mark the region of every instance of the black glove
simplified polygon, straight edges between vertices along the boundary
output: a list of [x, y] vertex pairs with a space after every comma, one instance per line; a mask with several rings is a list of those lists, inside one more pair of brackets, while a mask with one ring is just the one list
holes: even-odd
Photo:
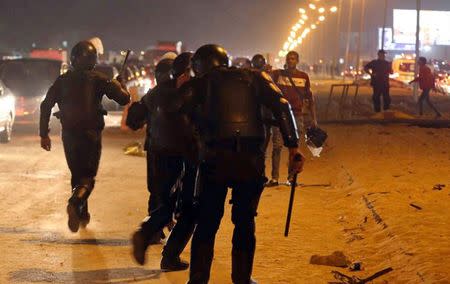
[[144, 104], [143, 104], [139, 102], [135, 102], [133, 103], [132, 103], [128, 110], [128, 114], [126, 120], [126, 125], [133, 130], [137, 130], [142, 128], [145, 124], [147, 112], [147, 109]]

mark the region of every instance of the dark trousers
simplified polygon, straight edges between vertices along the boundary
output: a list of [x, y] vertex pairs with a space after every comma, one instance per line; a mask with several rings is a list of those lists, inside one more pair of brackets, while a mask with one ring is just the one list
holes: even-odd
[[376, 112], [380, 112], [381, 110], [381, 96], [383, 96], [383, 109], [385, 110], [389, 110], [391, 101], [389, 91], [389, 86], [387, 85], [373, 85], [373, 98], [372, 96], [373, 101], [374, 111]]
[[66, 160], [71, 173], [71, 184], [72, 188], [78, 185], [89, 183], [93, 187], [95, 182], [95, 178], [98, 170], [101, 153], [102, 144], [101, 143], [101, 130], [96, 130], [76, 131], [62, 130], [62, 139]]
[[197, 224], [192, 241], [190, 275], [189, 284], [208, 283], [214, 251], [215, 236], [224, 213], [224, 205], [227, 193], [228, 187], [232, 188], [232, 220], [234, 227], [232, 242], [232, 280], [234, 284], [249, 283], [252, 271], [256, 240], [255, 235], [255, 218], [260, 197], [266, 180], [263, 176], [264, 172], [264, 153], [230, 153], [221, 153], [205, 163], [201, 169], [199, 204]]
[[[181, 203], [180, 215], [175, 226], [172, 231], [166, 244], [163, 251], [163, 255], [167, 257], [178, 257], [184, 249], [190, 238], [194, 229], [195, 223], [192, 207], [192, 199], [195, 181], [195, 175], [196, 169], [194, 166], [184, 162], [182, 158], [178, 156], [170, 156], [163, 154], [151, 153], [150, 164], [152, 166], [151, 175], [149, 179], [152, 198], [149, 204], [154, 207], [150, 213], [150, 217], [145, 220], [141, 225], [141, 230], [147, 240], [153, 239], [172, 219], [177, 201]], [[183, 169], [183, 163], [185, 166], [185, 176], [181, 179], [182, 187], [181, 192], [176, 193], [172, 193], [171, 190], [177, 182]], [[179, 198], [177, 194], [182, 194]]]
[[433, 110], [436, 114], [436, 115], [440, 115], [440, 113], [435, 106], [431, 103], [429, 95], [430, 95], [430, 89], [424, 89], [418, 100], [419, 110], [420, 115], [423, 115], [423, 101], [427, 101], [426, 102]]

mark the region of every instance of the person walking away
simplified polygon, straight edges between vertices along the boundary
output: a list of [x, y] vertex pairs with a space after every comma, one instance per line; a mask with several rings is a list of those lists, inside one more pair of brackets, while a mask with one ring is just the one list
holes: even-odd
[[419, 98], [418, 103], [420, 117], [423, 115], [423, 101], [426, 101], [428, 105], [432, 108], [435, 113], [437, 118], [441, 117], [441, 113], [437, 109], [430, 100], [430, 92], [435, 89], [435, 79], [433, 74], [430, 68], [426, 65], [427, 61], [425, 57], [420, 57], [418, 61], [419, 65], [419, 76], [413, 80], [408, 83], [411, 84], [415, 82], [419, 82], [419, 86], [422, 91], [422, 93]]

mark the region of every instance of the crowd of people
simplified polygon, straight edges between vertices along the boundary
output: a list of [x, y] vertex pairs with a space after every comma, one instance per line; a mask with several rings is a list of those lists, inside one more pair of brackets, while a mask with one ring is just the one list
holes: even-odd
[[[299, 136], [296, 125], [302, 126], [302, 109], [307, 101], [313, 115], [312, 125], [317, 125], [314, 109], [314, 103], [307, 74], [295, 69], [300, 55], [292, 51], [285, 62], [289, 68], [268, 73], [263, 56], [255, 56], [252, 68], [237, 69], [229, 66], [229, 58], [225, 49], [218, 45], [210, 44], [201, 47], [194, 53], [183, 53], [174, 58], [165, 58], [158, 63], [155, 76], [158, 84], [138, 102], [133, 103], [128, 110], [127, 125], [133, 129], [140, 129], [146, 125], [147, 181], [150, 197], [148, 203], [148, 215], [132, 237], [133, 257], [139, 264], [145, 265], [147, 247], [158, 242], [164, 237], [162, 231], [165, 226], [173, 227], [162, 252], [161, 267], [162, 271], [190, 270], [188, 283], [208, 283], [213, 259], [215, 236], [224, 212], [224, 204], [228, 189], [232, 188], [232, 220], [234, 227], [232, 242], [232, 283], [255, 283], [251, 277], [255, 250], [255, 218], [261, 193], [266, 185], [274, 184], [279, 166], [279, 158], [282, 145], [289, 149], [289, 176], [302, 172], [304, 160], [299, 150]], [[60, 110], [57, 115], [61, 122], [63, 144], [67, 162], [71, 173], [71, 194], [67, 207], [69, 229], [74, 233], [89, 223], [88, 199], [94, 188], [101, 152], [104, 111], [100, 102], [104, 95], [122, 105], [130, 103], [130, 96], [121, 78], [110, 80], [93, 70], [97, 60], [97, 53], [94, 46], [88, 41], [82, 41], [73, 48], [71, 54], [71, 70], [57, 78], [41, 104], [40, 128], [41, 148], [51, 151], [51, 140], [49, 136], [49, 121], [52, 107], [57, 103]], [[271, 136], [276, 150], [273, 155], [278, 162], [274, 166], [274, 176], [270, 184], [265, 177], [265, 161], [267, 145]], [[180, 259], [180, 255], [192, 237], [190, 264]], [[177, 219], [173, 226], [173, 215]]]

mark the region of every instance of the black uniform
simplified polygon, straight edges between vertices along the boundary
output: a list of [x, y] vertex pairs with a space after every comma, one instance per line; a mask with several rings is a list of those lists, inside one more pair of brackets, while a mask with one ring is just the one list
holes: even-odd
[[104, 95], [122, 105], [128, 104], [130, 97], [128, 92], [122, 88], [119, 82], [115, 80], [111, 81], [102, 74], [98, 72], [89, 70], [73, 70], [61, 75], [54, 83], [49, 90], [40, 107], [40, 137], [48, 137], [49, 131], [49, 121], [52, 109], [55, 104], [58, 104], [59, 110], [58, 114], [62, 127], [62, 139], [67, 163], [71, 172], [71, 181], [72, 189], [82, 185], [88, 187], [88, 192], [85, 193], [86, 203], [84, 207], [84, 214], [87, 214], [87, 197], [93, 189], [101, 155], [101, 133], [104, 127], [104, 118], [105, 112], [101, 104], [103, 95]]
[[[180, 204], [180, 215], [175, 226], [163, 251], [163, 256], [167, 259], [177, 259], [183, 250], [190, 238], [194, 229], [194, 218], [191, 210], [193, 190], [195, 181], [197, 154], [197, 141], [194, 129], [187, 116], [178, 112], [181, 101], [176, 85], [176, 79], [159, 84], [140, 101], [147, 114], [148, 131], [146, 141], [148, 156], [148, 184], [151, 195], [149, 201], [149, 217], [144, 220], [139, 231], [133, 236], [134, 255], [139, 264], [143, 264], [145, 260], [145, 251], [151, 240], [155, 239], [159, 233], [172, 219], [177, 199]], [[173, 192], [178, 183], [182, 184], [182, 192]], [[126, 123], [133, 124], [132, 117]]]
[[262, 106], [269, 108], [278, 123], [287, 147], [297, 147], [298, 138], [292, 113], [289, 104], [267, 74], [248, 70], [221, 67], [217, 67], [203, 76], [188, 83], [184, 90], [185, 98], [182, 110], [189, 113], [198, 128], [201, 142], [200, 155], [202, 162], [199, 169], [196, 191], [198, 198], [198, 222], [192, 241], [190, 278], [189, 283], [208, 283], [214, 248], [215, 236], [224, 212], [224, 203], [228, 187], [232, 187], [232, 220], [234, 224], [232, 258], [232, 283], [250, 283], [255, 247], [255, 217], [259, 200], [266, 180], [264, 173], [264, 144], [266, 135], [261, 110]]

